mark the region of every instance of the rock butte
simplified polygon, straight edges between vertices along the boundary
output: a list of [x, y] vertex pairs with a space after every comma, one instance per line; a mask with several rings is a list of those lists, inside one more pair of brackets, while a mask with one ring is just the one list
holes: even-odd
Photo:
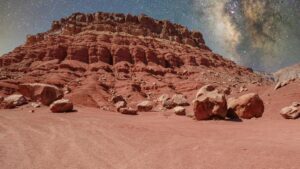
[[255, 82], [262, 84], [269, 83], [264, 77], [255, 73], [250, 69], [242, 67], [214, 53], [206, 46], [201, 33], [188, 30], [186, 27], [166, 21], [156, 20], [144, 15], [136, 16], [120, 14], [98, 12], [93, 14], [76, 13], [53, 23], [49, 31], [35, 35], [29, 35], [25, 44], [18, 47], [11, 52], [2, 56], [0, 60], [0, 94], [4, 96], [15, 93], [18, 89], [18, 85], [25, 83], [44, 83], [54, 85], [60, 88], [66, 87], [73, 91], [64, 96], [77, 105], [113, 109], [110, 99], [113, 95], [122, 95], [131, 104], [135, 106], [140, 100], [153, 99], [164, 93], [170, 94], [179, 93], [184, 94], [195, 91], [205, 84], [210, 83], [230, 87]]

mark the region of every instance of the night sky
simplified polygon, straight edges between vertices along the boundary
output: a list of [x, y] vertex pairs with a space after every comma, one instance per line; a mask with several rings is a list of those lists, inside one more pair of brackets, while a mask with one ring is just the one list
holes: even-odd
[[257, 70], [270, 71], [274, 71], [285, 66], [300, 62], [300, 0], [75, 0], [0, 0], [0, 55], [8, 52], [24, 42], [27, 34], [33, 34], [46, 31], [50, 28], [51, 22], [76, 12], [81, 12], [90, 13], [98, 11], [138, 14], [143, 13], [158, 19], [167, 19], [173, 22], [182, 24], [193, 30], [198, 30], [203, 33], [207, 45], [215, 52], [246, 66], [251, 67]]

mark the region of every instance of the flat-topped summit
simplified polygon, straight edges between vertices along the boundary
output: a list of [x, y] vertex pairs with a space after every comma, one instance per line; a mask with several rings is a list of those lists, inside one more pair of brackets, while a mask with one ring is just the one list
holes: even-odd
[[172, 23], [166, 20], [162, 21], [160, 20], [156, 20], [146, 15], [142, 14], [138, 16], [134, 16], [130, 14], [110, 13], [97, 12], [92, 14], [75, 13], [68, 17], [62, 19], [58, 21], [53, 21], [51, 28], [48, 32], [32, 36], [28, 36], [27, 43], [33, 43], [42, 40], [49, 35], [57, 34], [68, 35], [72, 35], [77, 34], [84, 31], [91, 30], [99, 31], [120, 32], [126, 33], [135, 36], [147, 36], [169, 40], [174, 41], [181, 43], [199, 47], [206, 47], [201, 33], [199, 32], [189, 30], [185, 27], [181, 25]]

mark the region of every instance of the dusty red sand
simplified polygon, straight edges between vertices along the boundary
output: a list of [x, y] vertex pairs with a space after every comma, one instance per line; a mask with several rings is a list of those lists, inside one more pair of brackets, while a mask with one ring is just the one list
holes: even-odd
[[107, 169], [142, 169], [146, 168], [182, 169], [219, 168], [232, 169], [251, 168], [285, 169], [298, 168], [300, 164], [300, 152], [299, 121], [265, 118], [254, 120], [246, 120], [242, 122], [222, 121], [194, 121], [189, 118], [173, 115], [169, 116], [154, 112], [143, 113], [137, 116], [127, 116], [109, 112], [104, 112], [96, 109], [80, 107], [78, 112], [65, 114], [53, 114], [46, 108], [40, 108], [34, 113], [28, 113], [29, 108], [0, 111], [0, 165], [2, 169], [61, 169], [69, 168], [76, 169], [94, 169], [98, 168]]

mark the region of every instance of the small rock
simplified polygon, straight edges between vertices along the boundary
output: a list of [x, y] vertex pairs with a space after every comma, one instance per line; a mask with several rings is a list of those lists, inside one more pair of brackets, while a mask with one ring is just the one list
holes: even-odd
[[27, 102], [26, 98], [22, 95], [16, 94], [12, 95], [11, 95], [5, 98], [2, 103], [1, 102], [3, 108], [7, 109], [11, 109], [17, 107], [17, 106], [21, 106], [27, 103]]
[[280, 113], [283, 118], [288, 119], [298, 119], [296, 118], [300, 117], [300, 111], [298, 107], [299, 107], [299, 105], [294, 103], [291, 106], [283, 108]]
[[173, 109], [173, 110], [176, 115], [186, 115], [186, 111], [184, 107], [180, 106], [178, 106]]
[[137, 110], [136, 110], [132, 108], [122, 108], [118, 111], [122, 114], [131, 115], [137, 115]]
[[144, 101], [140, 103], [137, 105], [137, 107], [138, 111], [145, 112], [151, 111], [153, 107], [153, 103], [150, 101]]
[[117, 109], [118, 112], [121, 108], [125, 108], [127, 105], [128, 104], [124, 101], [120, 101], [116, 103], [115, 106]]
[[71, 93], [71, 88], [70, 88], [67, 86], [66, 85], [63, 89], [63, 92], [65, 95]]
[[34, 103], [31, 103], [31, 106], [35, 108], [37, 108], [41, 107], [41, 103], [36, 102], [32, 102]]
[[50, 110], [54, 113], [58, 113], [69, 112], [73, 111], [73, 104], [70, 100], [66, 99], [60, 99], [62, 100], [58, 100], [54, 102], [50, 105]]
[[177, 106], [189, 106], [189, 104], [186, 97], [184, 95], [180, 94], [176, 94], [174, 95], [173, 95], [172, 99], [171, 99], [173, 103]]

